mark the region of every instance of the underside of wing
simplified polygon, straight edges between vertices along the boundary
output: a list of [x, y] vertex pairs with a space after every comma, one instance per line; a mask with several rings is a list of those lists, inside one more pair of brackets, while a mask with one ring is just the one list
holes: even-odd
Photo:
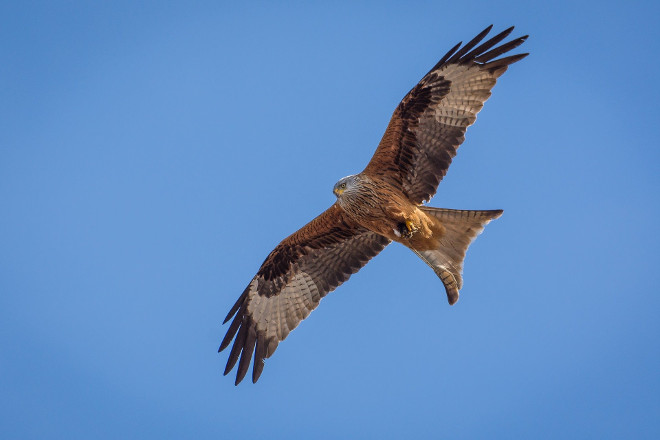
[[316, 307], [324, 296], [345, 281], [376, 255], [389, 243], [388, 239], [358, 226], [350, 220], [339, 206], [336, 204], [279, 244], [268, 256], [257, 273], [226, 317], [225, 323], [234, 317], [218, 351], [224, 350], [234, 340], [224, 374], [228, 374], [238, 361], [236, 384], [240, 383], [246, 374], [254, 352], [253, 382], [257, 381], [263, 369], [264, 359], [271, 356], [281, 341]]
[[430, 199], [435, 193], [465, 135], [468, 126], [474, 123], [477, 115], [490, 95], [497, 78], [505, 72], [509, 65], [523, 58], [528, 54], [520, 54], [497, 58], [523, 43], [527, 35], [498, 46], [512, 31], [512, 27], [479, 45], [492, 27], [491, 25], [465, 45], [458, 44], [445, 55], [404, 98], [396, 109], [376, 152], [364, 171], [367, 175], [377, 176], [400, 186], [413, 203], [420, 204]]

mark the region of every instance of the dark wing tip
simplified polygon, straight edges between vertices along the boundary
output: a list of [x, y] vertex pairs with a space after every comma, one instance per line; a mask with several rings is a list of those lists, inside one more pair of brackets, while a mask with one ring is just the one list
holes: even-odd
[[244, 303], [249, 291], [251, 283], [250, 283], [239, 297], [230, 310], [226, 316], [223, 322], [223, 325], [227, 323], [236, 313], [243, 304]]
[[259, 379], [264, 367], [264, 359], [268, 354], [268, 342], [264, 333], [258, 332], [256, 324], [247, 311], [247, 295], [250, 286], [247, 288], [233, 307], [228, 317], [234, 318], [225, 335], [218, 350], [220, 352], [227, 348], [233, 340], [234, 342], [231, 349], [223, 375], [228, 375], [238, 363], [237, 373], [235, 383], [236, 386], [244, 379], [249, 369], [250, 362], [254, 353], [254, 359], [252, 375], [252, 382], [255, 383]]
[[492, 24], [491, 24], [465, 45], [448, 60], [445, 62], [450, 63], [454, 63], [458, 61], [469, 51], [473, 48], [489, 33], [493, 26]]
[[227, 375], [233, 369], [237, 362], [239, 363], [238, 371], [235, 385], [238, 385], [245, 375], [247, 371], [255, 342], [256, 327], [250, 317], [246, 314], [247, 310], [247, 298], [250, 287], [249, 285], [233, 306], [223, 324], [233, 317], [233, 321], [229, 327], [226, 334], [221, 343], [218, 352], [220, 352], [227, 348], [234, 340], [223, 375]]
[[[461, 47], [462, 43], [458, 44], [445, 54], [439, 62], [433, 67], [429, 73], [445, 65], [452, 64], [457, 64], [476, 63], [489, 69], [493, 66], [488, 66], [489, 62], [497, 62], [501, 60], [491, 61], [495, 58], [513, 49], [523, 43], [528, 37], [528, 35], [520, 37], [493, 49], [496, 45], [509, 36], [514, 29], [514, 25], [508, 28], [483, 43], [475, 48], [486, 36], [493, 29], [492, 23], [465, 45]], [[524, 58], [524, 56], [515, 55], [506, 59], [512, 59], [507, 65]], [[502, 62], [496, 67], [502, 67]]]
[[[242, 350], [244, 348], [247, 331], [247, 325], [240, 325], [240, 329], [239, 329], [230, 352], [226, 366], [223, 375], [227, 375], [233, 368], [238, 360]], [[242, 317], [238, 316], [235, 318], [240, 320], [243, 323]]]
[[462, 44], [462, 42], [460, 42], [457, 44], [448, 51], [436, 64], [429, 72], [429, 73], [435, 70], [436, 70], [446, 63], [449, 58], [456, 52]]
[[247, 301], [246, 301], [250, 286], [249, 284], [248, 286], [240, 296], [233, 306], [223, 322], [223, 325], [227, 323], [233, 316], [234, 318], [218, 350], [220, 352], [227, 348], [230, 343], [238, 331], [242, 321], [247, 305]]
[[527, 36], [523, 37], [520, 37], [506, 43], [491, 50], [477, 54], [469, 61], [473, 61], [479, 63], [486, 63], [507, 52], [517, 47], [523, 43], [527, 38]]
[[506, 35], [504, 36], [508, 36], [515, 28], [515, 26], [510, 26], [510, 27], [506, 29], [501, 33], [504, 34]]
[[263, 370], [264, 366], [264, 358], [266, 357], [267, 347], [266, 336], [262, 333], [258, 333], [256, 342], [254, 358], [252, 376], [252, 382], [256, 383], [260, 376]]

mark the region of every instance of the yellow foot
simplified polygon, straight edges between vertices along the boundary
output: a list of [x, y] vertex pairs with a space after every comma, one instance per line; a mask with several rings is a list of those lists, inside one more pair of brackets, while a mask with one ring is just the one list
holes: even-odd
[[411, 220], [406, 220], [405, 223], [400, 224], [399, 227], [402, 238], [403, 237], [408, 239], [412, 237], [414, 233], [418, 231], [418, 229]]

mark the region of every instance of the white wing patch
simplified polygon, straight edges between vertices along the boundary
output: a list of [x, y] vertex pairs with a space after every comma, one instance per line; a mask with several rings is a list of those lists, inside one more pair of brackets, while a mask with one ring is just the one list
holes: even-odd
[[[285, 287], [276, 295], [270, 297], [262, 296], [257, 293], [257, 279], [253, 280], [250, 286], [249, 301], [247, 309], [256, 324], [258, 332], [264, 332], [268, 341], [283, 341], [292, 330], [296, 328], [320, 303], [321, 297], [319, 290], [310, 276], [304, 272], [300, 272], [291, 278]], [[268, 353], [273, 353], [272, 352], [269, 347]]]
[[459, 127], [466, 127], [475, 123], [477, 114], [482, 108], [484, 103], [491, 95], [490, 91], [495, 84], [496, 80], [490, 73], [473, 66], [455, 65], [451, 64], [438, 72], [445, 80], [451, 81], [451, 92], [441, 100], [439, 105], [434, 109], [434, 115], [437, 122], [450, 126]]

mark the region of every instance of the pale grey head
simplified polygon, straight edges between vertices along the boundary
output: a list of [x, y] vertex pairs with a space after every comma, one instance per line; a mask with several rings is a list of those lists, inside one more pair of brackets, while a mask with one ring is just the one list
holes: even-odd
[[338, 198], [345, 192], [349, 194], [358, 188], [359, 183], [359, 179], [358, 175], [351, 175], [345, 177], [341, 179], [334, 185], [333, 192]]

